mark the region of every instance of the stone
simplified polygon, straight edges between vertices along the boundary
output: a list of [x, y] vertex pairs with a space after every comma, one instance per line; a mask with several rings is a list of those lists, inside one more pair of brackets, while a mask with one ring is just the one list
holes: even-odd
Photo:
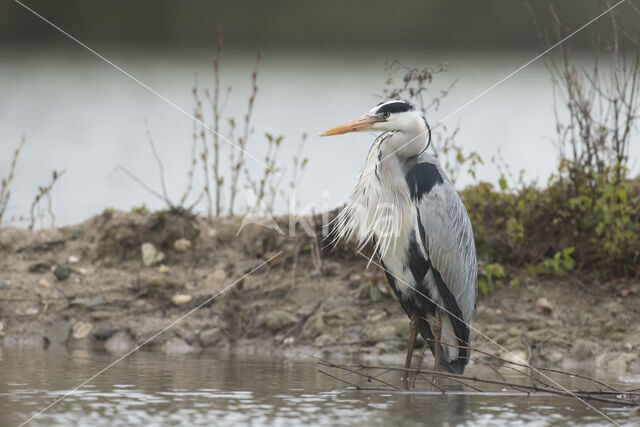
[[361, 337], [364, 341], [376, 342], [390, 339], [395, 337], [396, 331], [396, 326], [391, 324], [375, 325], [369, 324], [362, 330]]
[[105, 340], [109, 338], [113, 335], [114, 331], [112, 325], [109, 323], [103, 323], [98, 325], [93, 329], [92, 336], [97, 339], [101, 340]]
[[65, 344], [68, 340], [70, 335], [71, 327], [71, 323], [65, 320], [61, 320], [56, 322], [45, 327], [44, 332], [44, 337], [48, 340], [50, 344]]
[[141, 284], [146, 285], [151, 285], [155, 286], [168, 285], [167, 276], [158, 272], [154, 271], [141, 271], [138, 277]]
[[594, 357], [598, 350], [598, 344], [591, 341], [585, 339], [579, 338], [574, 341], [572, 348], [572, 357], [579, 361], [583, 361], [591, 359]]
[[369, 287], [369, 298], [374, 302], [378, 302], [380, 301], [382, 296], [378, 286], [374, 285]]
[[291, 327], [298, 323], [298, 318], [293, 314], [287, 311], [283, 310], [274, 310], [264, 315], [263, 323], [267, 329], [274, 333]]
[[608, 352], [601, 354], [596, 357], [596, 366], [599, 368], [621, 372], [625, 372], [628, 368], [628, 364], [636, 359], [637, 359], [638, 355], [633, 353], [621, 352], [617, 352]]
[[55, 269], [54, 267], [53, 273], [55, 276], [59, 281], [63, 281], [67, 279], [71, 274], [72, 270], [70, 266], [67, 264], [56, 264]]
[[199, 338], [202, 345], [206, 347], [211, 346], [216, 344], [225, 338], [225, 336], [222, 331], [218, 328], [212, 328], [203, 331], [199, 334]]
[[197, 349], [184, 341], [186, 340], [176, 337], [172, 337], [163, 344], [161, 348], [162, 351], [167, 354], [184, 354], [193, 352]]
[[84, 233], [84, 229], [81, 227], [77, 227], [73, 229], [71, 233], [73, 239], [78, 239], [82, 237]]
[[71, 299], [69, 303], [71, 305], [75, 305], [85, 307], [93, 307], [104, 304], [105, 300], [101, 294], [96, 296], [88, 297], [76, 297]]
[[144, 242], [141, 247], [142, 259], [143, 265], [147, 266], [151, 266], [155, 264], [159, 263], [164, 260], [165, 257], [163, 253], [158, 251], [153, 244], [149, 242]]
[[219, 284], [223, 282], [224, 282], [227, 277], [226, 272], [222, 269], [216, 269], [211, 273], [207, 276], [206, 281], [211, 283], [214, 284]]
[[36, 261], [38, 262], [31, 263], [28, 267], [28, 272], [33, 273], [42, 273], [50, 271], [50, 270], [53, 265], [53, 263], [49, 261]]
[[40, 286], [44, 288], [51, 288], [51, 285], [49, 281], [43, 278], [38, 281], [38, 286]]
[[163, 264], [158, 267], [158, 272], [162, 274], [168, 274], [170, 272], [170, 268]]
[[135, 347], [135, 343], [129, 334], [125, 331], [119, 331], [114, 333], [111, 337], [107, 339], [104, 346], [107, 351], [114, 354], [121, 354], [125, 353], [129, 351]]
[[324, 320], [324, 313], [320, 312], [315, 314], [309, 318], [303, 327], [302, 334], [305, 339], [313, 339], [317, 337], [322, 334], [326, 327]]
[[183, 305], [188, 303], [192, 300], [192, 296], [187, 294], [177, 294], [172, 297], [172, 302], [177, 305]]
[[548, 300], [547, 298], [543, 297], [539, 298], [536, 302], [536, 310], [540, 313], [546, 315], [551, 315], [553, 310], [553, 308], [551, 304]]
[[70, 255], [68, 259], [68, 263], [71, 264], [79, 263], [80, 259], [79, 257], [74, 255]]
[[72, 337], [77, 340], [83, 339], [87, 337], [93, 328], [93, 324], [88, 322], [78, 321], [73, 325], [72, 332]]
[[181, 239], [177, 239], [174, 243], [174, 247], [177, 251], [182, 252], [186, 252], [191, 248], [192, 244], [190, 240], [183, 238], [179, 238]]

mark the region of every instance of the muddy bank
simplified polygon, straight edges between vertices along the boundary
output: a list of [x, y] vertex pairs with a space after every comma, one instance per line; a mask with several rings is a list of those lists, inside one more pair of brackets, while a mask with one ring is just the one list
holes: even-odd
[[[3, 346], [65, 346], [122, 353], [152, 338], [144, 349], [168, 352], [237, 351], [274, 354], [298, 351], [348, 356], [387, 356], [401, 361], [408, 334], [408, 320], [390, 293], [382, 271], [347, 246], [323, 251], [320, 258], [313, 256], [312, 240], [300, 230], [295, 237], [283, 236], [266, 227], [250, 225], [237, 234], [241, 221], [228, 219], [209, 220], [182, 214], [108, 211], [75, 226], [32, 232], [20, 229], [0, 228], [0, 338]], [[488, 296], [479, 298], [473, 326], [494, 341], [533, 363], [544, 366], [569, 368], [580, 366], [605, 370], [640, 372], [640, 282], [597, 282], [587, 278], [571, 277], [548, 279], [513, 273], [518, 279], [518, 287], [500, 286]], [[472, 332], [472, 347], [509, 358], [508, 354], [476, 332]], [[476, 363], [500, 363], [494, 358], [474, 352]], [[201, 307], [165, 331], [166, 327], [201, 305]]]

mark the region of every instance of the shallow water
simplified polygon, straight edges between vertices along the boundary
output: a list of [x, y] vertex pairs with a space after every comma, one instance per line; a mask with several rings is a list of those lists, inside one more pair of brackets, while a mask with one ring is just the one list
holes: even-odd
[[[164, 205], [122, 173], [113, 173], [117, 165], [126, 167], [153, 188], [160, 190], [157, 166], [147, 144], [144, 120], [148, 124], [164, 166], [168, 191], [175, 202], [186, 188], [191, 152], [193, 120], [79, 46], [67, 42], [45, 48], [0, 48], [0, 176], [6, 176], [11, 157], [22, 135], [28, 140], [19, 160], [6, 218], [27, 214], [38, 187], [48, 182], [52, 169], [66, 169], [66, 174], [56, 185], [52, 198], [58, 226], [81, 221], [109, 206], [125, 210], [145, 203], [153, 209]], [[434, 124], [535, 56], [537, 51], [491, 52], [459, 52], [367, 50], [352, 52], [311, 50], [299, 51], [272, 50], [263, 52], [254, 117], [254, 131], [246, 150], [261, 160], [266, 150], [265, 132], [285, 136], [279, 164], [285, 168], [282, 189], [286, 189], [290, 179], [291, 161], [303, 132], [310, 134], [303, 154], [310, 159], [296, 196], [300, 211], [312, 204], [316, 212], [335, 207], [350, 190], [375, 135], [369, 133], [319, 139], [317, 132], [362, 113], [378, 102], [387, 77], [381, 58], [396, 58], [412, 66], [432, 66], [449, 61], [449, 72], [435, 77], [433, 91], [426, 94], [427, 100], [457, 81], [439, 110], [427, 118]], [[500, 147], [515, 176], [523, 168], [528, 179], [547, 177], [555, 168], [556, 150], [552, 142], [555, 135], [552, 90], [549, 75], [542, 62], [535, 62], [445, 122], [450, 127], [461, 126], [456, 140], [467, 151], [478, 151], [486, 162], [478, 168], [478, 179], [495, 182], [501, 173], [490, 160]], [[133, 50], [95, 46], [100, 53], [191, 114], [193, 108], [192, 88], [196, 71], [202, 86], [211, 86], [211, 50]], [[234, 116], [240, 125], [246, 108], [255, 53], [230, 49], [224, 53], [221, 69], [223, 87], [233, 86], [221, 132], [228, 135], [227, 117]], [[259, 162], [249, 159], [246, 166], [257, 176], [263, 169]], [[228, 146], [223, 144], [222, 169], [228, 170]], [[279, 198], [276, 207], [280, 212], [286, 211], [287, 198]], [[640, 146], [631, 146], [631, 158], [640, 158]], [[463, 174], [457, 184], [471, 183], [470, 176]], [[196, 168], [197, 185], [201, 185], [201, 167]], [[210, 107], [205, 106], [205, 117], [211, 117]], [[585, 64], [589, 57], [579, 57]]]
[[[176, 356], [140, 351], [126, 358], [34, 419], [29, 425], [236, 425], [240, 424], [263, 425], [506, 425], [605, 425], [608, 421], [574, 398], [459, 395], [446, 396], [346, 390], [344, 384], [319, 372], [317, 364], [303, 356], [292, 359], [205, 354]], [[59, 348], [44, 351], [3, 349], [0, 365], [0, 425], [8, 426], [20, 424], [117, 359], [114, 355]], [[632, 425], [639, 420], [632, 411], [600, 404], [594, 405], [621, 425]]]

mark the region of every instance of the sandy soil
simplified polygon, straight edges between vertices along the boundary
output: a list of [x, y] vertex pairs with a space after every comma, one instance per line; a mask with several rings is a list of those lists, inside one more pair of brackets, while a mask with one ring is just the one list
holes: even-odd
[[[296, 237], [283, 236], [266, 227], [248, 225], [236, 236], [241, 221], [229, 219], [208, 220], [181, 214], [108, 211], [75, 226], [32, 232], [24, 229], [0, 228], [0, 338], [3, 346], [36, 346], [63, 345], [122, 353], [152, 338], [144, 348], [176, 353], [207, 350], [270, 353], [303, 352], [350, 356], [384, 355], [401, 361], [408, 334], [408, 320], [391, 294], [381, 271], [348, 246], [322, 251], [321, 264], [312, 255], [312, 240], [299, 229]], [[514, 288], [505, 283], [488, 296], [479, 297], [473, 326], [503, 347], [537, 365], [568, 368], [579, 366], [607, 370], [640, 372], [640, 281], [598, 281], [583, 277], [541, 278], [510, 271], [520, 284]], [[472, 331], [472, 346], [490, 354], [513, 357], [478, 333]], [[476, 351], [472, 356], [479, 363], [500, 361]], [[241, 277], [281, 251], [283, 252], [245, 278]], [[164, 332], [160, 332], [200, 305], [201, 307]], [[143, 261], [142, 244], [146, 244], [146, 266]]]

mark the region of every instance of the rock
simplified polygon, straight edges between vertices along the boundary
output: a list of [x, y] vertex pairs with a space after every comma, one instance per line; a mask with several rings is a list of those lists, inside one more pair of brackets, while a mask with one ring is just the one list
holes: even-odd
[[70, 257], [69, 255], [68, 262], [70, 264], [74, 264], [79, 262], [80, 260], [80, 258], [78, 256], [72, 255]]
[[152, 285], [154, 286], [167, 285], [168, 283], [167, 275], [154, 271], [141, 271], [138, 277], [140, 284], [145, 285]]
[[222, 269], [216, 269], [211, 273], [207, 276], [206, 280], [207, 282], [211, 282], [213, 284], [219, 284], [225, 281], [227, 277], [226, 272]]
[[54, 263], [49, 261], [36, 261], [38, 262], [31, 263], [28, 267], [28, 272], [33, 273], [42, 273], [50, 271], [50, 270]]
[[313, 343], [315, 347], [321, 348], [334, 343], [335, 342], [334, 338], [327, 334], [322, 334], [315, 339]]
[[51, 288], [51, 285], [49, 281], [43, 278], [38, 281], [38, 286], [40, 286], [46, 288]]
[[376, 342], [390, 339], [395, 337], [396, 330], [396, 326], [392, 324], [385, 324], [381, 325], [369, 324], [362, 330], [361, 337], [364, 341]]
[[56, 322], [45, 327], [44, 334], [45, 338], [49, 341], [50, 344], [63, 344], [68, 341], [71, 329], [71, 323], [65, 320], [61, 320]]
[[114, 331], [112, 325], [109, 323], [104, 323], [98, 325], [93, 329], [92, 336], [97, 339], [101, 340], [105, 340], [109, 338], [113, 335]]
[[76, 297], [70, 300], [69, 305], [75, 305], [85, 307], [93, 307], [104, 304], [106, 299], [101, 295], [90, 297]]
[[211, 346], [216, 344], [225, 338], [225, 336], [222, 331], [218, 328], [212, 328], [203, 331], [200, 333], [199, 338], [202, 345], [206, 347]]
[[174, 247], [177, 251], [182, 252], [186, 252], [190, 249], [192, 245], [191, 241], [188, 240], [184, 238], [179, 238], [181, 239], [177, 239], [174, 243]]
[[344, 325], [348, 325], [352, 323], [357, 315], [356, 311], [351, 307], [346, 306], [342, 307], [339, 307], [326, 312], [323, 319], [326, 324], [331, 327]]
[[302, 334], [305, 339], [313, 339], [317, 337], [322, 334], [326, 327], [324, 320], [324, 313], [320, 312], [310, 317], [307, 321], [303, 327]]
[[182, 305], [188, 303], [192, 300], [192, 296], [187, 294], [177, 294], [172, 297], [172, 302], [177, 305]]
[[608, 352], [600, 355], [596, 358], [596, 366], [599, 368], [622, 372], [626, 371], [628, 368], [628, 364], [636, 359], [637, 359], [638, 355], [633, 353], [619, 352]]
[[588, 340], [579, 338], [573, 343], [572, 350], [572, 357], [579, 361], [584, 361], [590, 359], [594, 357], [598, 350], [598, 344]]
[[540, 313], [546, 315], [551, 315], [553, 310], [551, 303], [549, 302], [547, 298], [544, 297], [540, 298], [536, 301], [536, 310]]
[[77, 227], [73, 229], [71, 233], [73, 239], [78, 239], [82, 237], [84, 233], [84, 229], [81, 227]]
[[391, 323], [394, 325], [394, 332], [395, 336], [404, 339], [408, 339], [410, 332], [410, 320], [406, 316], [402, 317], [399, 317]]
[[164, 353], [171, 354], [183, 354], [190, 353], [196, 350], [196, 348], [190, 345], [182, 339], [177, 337], [172, 337], [162, 345], [161, 349]]
[[135, 347], [135, 343], [129, 334], [125, 331], [118, 331], [108, 338], [104, 345], [106, 350], [112, 353], [117, 354], [121, 354], [129, 351]]
[[263, 322], [267, 329], [274, 333], [291, 327], [298, 322], [298, 318], [293, 314], [287, 311], [283, 310], [274, 310], [264, 315]]
[[73, 325], [72, 332], [72, 337], [77, 340], [83, 339], [87, 337], [93, 328], [93, 324], [88, 322], [78, 321]]
[[70, 276], [72, 271], [71, 267], [67, 264], [57, 264], [54, 269], [53, 273], [58, 280], [61, 281], [65, 280]]
[[10, 289], [10, 287], [7, 283], [3, 282], [0, 282], [0, 290], [6, 290]]
[[369, 298], [374, 302], [379, 302], [381, 299], [381, 293], [377, 285], [372, 285], [374, 286], [370, 286], [369, 293]]
[[163, 253], [158, 251], [153, 244], [149, 242], [144, 242], [141, 247], [143, 265], [147, 266], [151, 266], [160, 262], [164, 260], [165, 257]]
[[158, 272], [162, 274], [168, 274], [170, 272], [170, 268], [163, 264], [158, 267]]

